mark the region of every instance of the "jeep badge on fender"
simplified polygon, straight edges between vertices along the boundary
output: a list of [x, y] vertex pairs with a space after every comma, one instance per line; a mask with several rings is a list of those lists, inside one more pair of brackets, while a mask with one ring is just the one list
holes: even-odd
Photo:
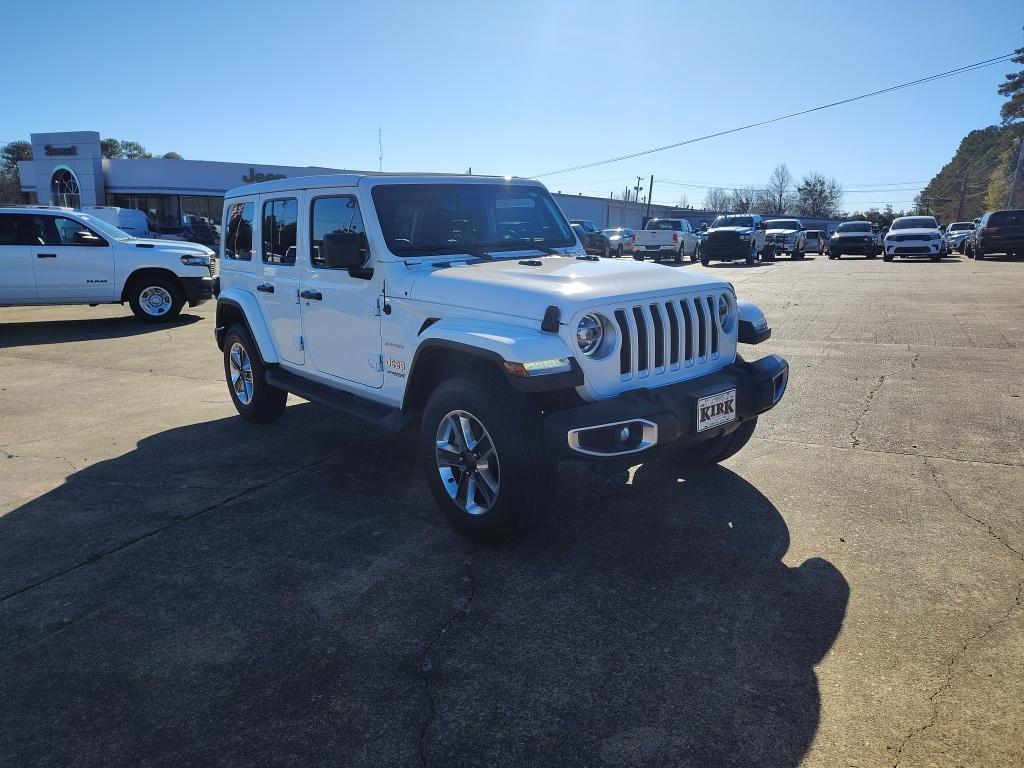
[[[759, 308], [736, 298], [733, 286], [709, 273], [589, 256], [545, 187], [536, 181], [489, 177], [344, 174], [274, 180], [237, 188], [226, 194], [216, 330], [230, 396], [240, 415], [264, 423], [282, 415], [289, 392], [391, 432], [414, 432], [432, 495], [453, 526], [466, 535], [485, 542], [507, 541], [528, 532], [541, 521], [554, 494], [557, 462], [576, 459], [613, 468], [659, 458], [689, 466], [720, 462], [738, 452], [752, 436], [759, 415], [777, 405], [787, 388], [788, 363], [775, 354], [748, 363], [737, 355], [738, 345], [763, 343], [772, 333]], [[754, 243], [739, 255], [758, 253]]]

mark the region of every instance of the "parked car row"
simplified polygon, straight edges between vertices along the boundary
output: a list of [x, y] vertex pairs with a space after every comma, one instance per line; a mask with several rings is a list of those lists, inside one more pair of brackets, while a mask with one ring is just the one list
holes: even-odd
[[1024, 256], [1024, 209], [1011, 209], [987, 212], [974, 221], [973, 225], [960, 242], [958, 250], [969, 258], [980, 260], [995, 254], [1002, 254], [1012, 257]]

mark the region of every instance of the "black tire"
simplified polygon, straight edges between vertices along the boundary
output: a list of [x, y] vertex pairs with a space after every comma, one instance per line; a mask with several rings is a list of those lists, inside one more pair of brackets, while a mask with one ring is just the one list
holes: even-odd
[[665, 458], [670, 462], [693, 467], [719, 463], [733, 456], [743, 448], [753, 435], [757, 422], [757, 416], [742, 423], [733, 431], [727, 434], [699, 444], [677, 449], [669, 449]]
[[[429, 486], [436, 502], [456, 530], [471, 539], [489, 544], [509, 542], [536, 528], [544, 518], [557, 483], [557, 463], [545, 455], [540, 415], [500, 377], [492, 372], [482, 371], [447, 380], [433, 392], [424, 410], [419, 439], [420, 451]], [[444, 420], [454, 412], [469, 414], [484, 429], [497, 457], [497, 492], [487, 510], [480, 514], [471, 514], [454, 501], [447, 488], [450, 483], [456, 483], [456, 495], [465, 493], [467, 502], [469, 497], [468, 483], [473, 474], [448, 467], [449, 481], [443, 481], [438, 456], [437, 436]], [[467, 487], [463, 488], [463, 477], [467, 478]]]
[[804, 258], [804, 253], [801, 249], [793, 252], [791, 256], [791, 260], [800, 260]]
[[638, 253], [634, 252], [633, 256], [634, 260], [639, 261], [644, 261], [644, 256], [642, 253]]
[[622, 258], [624, 249], [622, 244], [621, 244], [617, 246], [616, 258]]
[[982, 249], [975, 247], [974, 250], [973, 258], [978, 261], [986, 259], [986, 254]]
[[683, 255], [684, 246], [680, 246], [679, 250], [676, 253], [674, 257], [674, 263], [678, 264], [682, 263], [683, 259]]
[[873, 251], [871, 253], [867, 254], [866, 253], [866, 258], [869, 259], [873, 260], [877, 257], [877, 253]]
[[133, 279], [128, 290], [129, 305], [136, 318], [145, 323], [161, 323], [171, 321], [179, 315], [185, 303], [185, 294], [179, 282], [172, 278], [159, 275], [144, 276]]
[[694, 250], [690, 257], [690, 262], [696, 262], [699, 258], [699, 246], [694, 248]]
[[[240, 415], [248, 421], [264, 423], [277, 419], [284, 411], [288, 395], [287, 391], [276, 388], [266, 383], [265, 376], [266, 367], [260, 356], [258, 348], [244, 325], [236, 323], [230, 327], [225, 336], [223, 353], [225, 378], [233, 404]], [[233, 370], [245, 370], [247, 361], [249, 369], [249, 383], [251, 387], [251, 394], [244, 389], [244, 384], [238, 389], [233, 379]], [[233, 364], [232, 358], [234, 353], [240, 351], [245, 353], [238, 355]]]
[[701, 252], [699, 256], [701, 264], [706, 267], [710, 265], [710, 258], [705, 253]]
[[893, 260], [893, 256], [894, 255], [886, 253], [888, 254], [883, 254], [883, 261], [888, 262], [892, 262]]

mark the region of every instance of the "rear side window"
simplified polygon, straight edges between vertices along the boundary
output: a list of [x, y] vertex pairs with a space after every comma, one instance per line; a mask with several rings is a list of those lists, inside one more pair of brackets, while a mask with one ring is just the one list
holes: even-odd
[[311, 212], [311, 240], [312, 246], [311, 263], [314, 268], [327, 268], [324, 257], [323, 240], [325, 235], [334, 234], [354, 234], [360, 236], [365, 247], [365, 231], [358, 203], [354, 196], [332, 196], [317, 198], [313, 201]]
[[1024, 210], [1013, 210], [1009, 211], [999, 211], [992, 213], [986, 225], [990, 227], [1007, 226], [1024, 226]]
[[8, 215], [0, 215], [0, 246], [25, 245], [35, 245], [42, 244], [42, 240], [37, 240], [31, 236], [33, 227], [30, 217], [26, 216], [6, 214]]
[[250, 202], [230, 204], [227, 209], [227, 221], [225, 227], [224, 251], [226, 259], [250, 261], [252, 257], [252, 225], [254, 213], [254, 204]]
[[262, 258], [264, 262], [291, 266], [295, 264], [296, 257], [298, 204], [295, 198], [266, 201], [263, 206], [262, 239], [263, 243]]

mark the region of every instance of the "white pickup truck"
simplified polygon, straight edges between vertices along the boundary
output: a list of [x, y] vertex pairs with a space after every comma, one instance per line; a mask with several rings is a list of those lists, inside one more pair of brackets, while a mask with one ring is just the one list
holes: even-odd
[[684, 256], [695, 262], [697, 256], [698, 237], [686, 219], [659, 219], [655, 218], [648, 221], [644, 229], [635, 231], [633, 251], [634, 259], [642, 261], [648, 256], [657, 261], [667, 257], [672, 257], [676, 263], [680, 263]]

